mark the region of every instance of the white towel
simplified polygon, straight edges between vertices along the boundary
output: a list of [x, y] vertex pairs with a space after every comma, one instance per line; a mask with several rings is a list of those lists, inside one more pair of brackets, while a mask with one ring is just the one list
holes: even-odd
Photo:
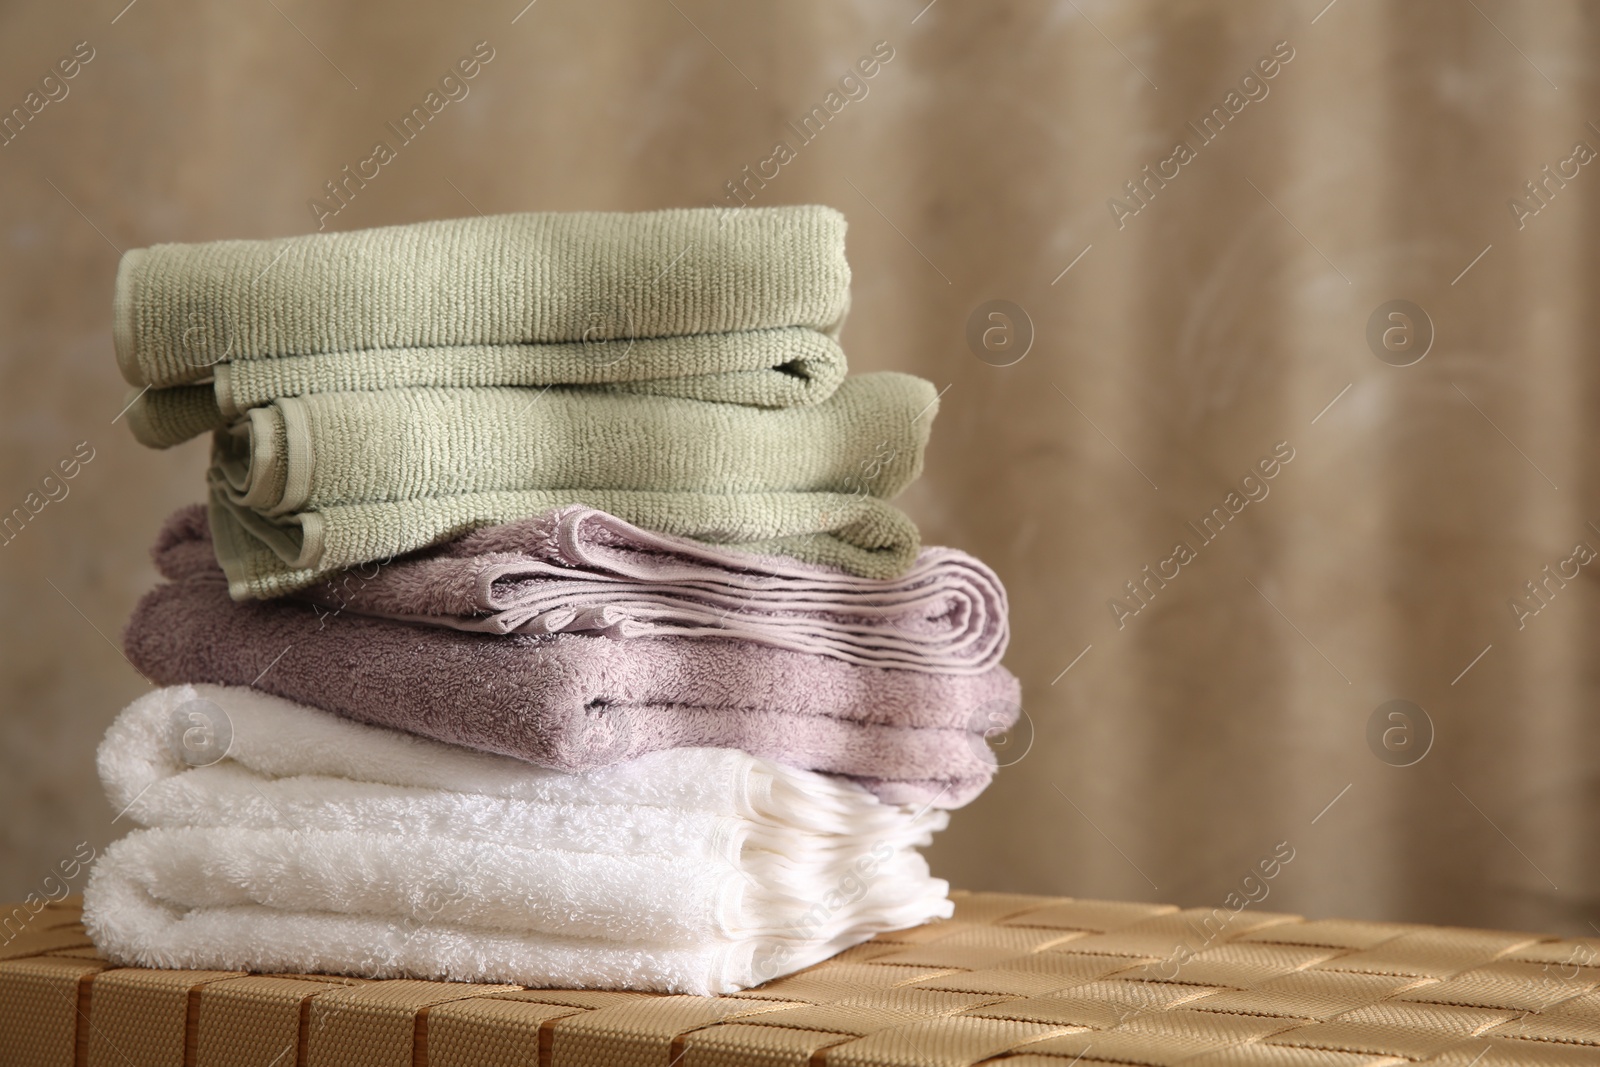
[[732, 992], [809, 965], [876, 933], [950, 915], [947, 889], [914, 850], [947, 822], [946, 813], [893, 808], [856, 785], [722, 749], [676, 749], [577, 776], [345, 720], [248, 689], [181, 685], [147, 693], [117, 717], [99, 751], [99, 770], [113, 806], [144, 827], [113, 845], [97, 863], [85, 893], [85, 921], [99, 949], [114, 962], [144, 966], [316, 971], [706, 994]]

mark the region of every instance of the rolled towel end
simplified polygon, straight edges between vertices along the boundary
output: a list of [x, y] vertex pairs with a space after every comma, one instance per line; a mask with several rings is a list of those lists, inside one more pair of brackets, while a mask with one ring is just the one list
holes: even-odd
[[226, 421], [218, 405], [214, 390], [210, 384], [159, 389], [142, 388], [130, 401], [126, 411], [126, 417], [131, 431], [138, 442], [150, 448], [166, 449], [225, 426]]
[[134, 281], [145, 254], [146, 249], [132, 249], [122, 255], [116, 277], [113, 304], [113, 338], [117, 365], [125, 380], [136, 388], [150, 384], [138, 362], [135, 339], [134, 320], [135, 308]]

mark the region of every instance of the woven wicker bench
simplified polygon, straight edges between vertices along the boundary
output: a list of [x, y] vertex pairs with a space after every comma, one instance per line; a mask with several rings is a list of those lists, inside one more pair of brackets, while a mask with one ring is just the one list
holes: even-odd
[[1010, 1067], [1068, 1067], [1083, 1063], [1224, 1065], [1501, 1064], [1600, 1064], [1600, 942], [1513, 933], [1353, 921], [1307, 921], [1293, 915], [997, 894], [958, 894], [955, 919], [878, 938], [811, 969], [736, 995], [711, 998], [408, 981], [115, 968], [95, 956], [71, 901], [44, 907], [0, 949], [0, 1063], [28, 1067], [293, 1067], [499, 1067], [505, 1065], [709, 1067], [713, 1065], [962, 1065], [998, 1061]]

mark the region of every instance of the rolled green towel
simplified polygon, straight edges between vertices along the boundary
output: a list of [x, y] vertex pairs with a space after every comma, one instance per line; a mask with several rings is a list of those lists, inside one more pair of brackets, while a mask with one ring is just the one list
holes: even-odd
[[852, 376], [821, 405], [771, 410], [666, 397], [608, 393], [579, 388], [402, 389], [286, 398], [253, 410], [217, 436], [214, 463], [233, 502], [270, 516], [345, 504], [423, 499], [464, 493], [572, 488], [726, 493], [837, 492], [892, 497], [918, 477], [937, 393], [930, 382], [897, 372]]
[[[267, 240], [158, 245], [125, 253], [117, 277], [112, 327], [119, 366], [130, 383], [158, 389], [213, 380], [224, 414], [289, 392], [339, 388], [354, 377], [363, 388], [429, 384], [597, 384], [764, 372], [765, 384], [726, 383], [732, 393], [701, 398], [777, 404], [821, 399], [843, 373], [843, 353], [797, 331], [709, 346], [694, 336], [800, 328], [834, 338], [848, 308], [850, 272], [844, 255], [845, 218], [829, 207], [805, 206], [733, 210], [684, 209], [639, 213], [522, 213]], [[238, 370], [244, 364], [300, 356], [329, 356], [328, 368], [292, 370], [288, 386]], [[429, 370], [430, 353], [443, 365]]]
[[286, 398], [253, 410], [215, 438], [211, 480], [215, 513], [228, 516], [237, 533], [214, 539], [236, 596], [267, 596], [312, 583], [325, 572], [407, 552], [473, 528], [528, 516], [562, 504], [587, 503], [646, 528], [740, 546], [750, 544], [881, 578], [897, 574], [913, 561], [916, 533], [901, 513], [881, 503], [917, 478], [938, 398], [932, 383], [901, 373], [849, 377], [829, 399], [813, 406], [773, 410], [580, 388], [405, 389]]
[[[452, 346], [433, 348], [374, 349], [244, 360], [215, 366], [213, 383], [144, 390], [128, 409], [135, 438], [149, 447], [166, 448], [227, 425], [245, 411], [281, 398], [320, 393], [428, 386], [453, 387], [575, 385], [771, 408], [812, 404], [828, 398], [846, 374], [846, 359], [836, 340], [803, 326], [665, 338], [620, 339], [598, 344], [583, 343]], [[665, 377], [639, 377], [676, 370], [699, 372]]]
[[919, 548], [918, 529], [903, 512], [879, 498], [858, 494], [804, 492], [736, 494], [573, 489], [475, 493], [406, 501], [335, 506], [271, 519], [233, 503], [214, 473], [209, 518], [216, 552], [234, 600], [265, 599], [311, 586], [332, 573], [363, 565], [378, 566], [395, 555], [451, 539], [476, 528], [518, 520], [576, 503], [597, 508], [644, 528], [767, 555], [786, 556], [842, 569], [869, 578], [893, 578], [912, 566]]
[[220, 411], [215, 392], [210, 385], [186, 385], [162, 389], [145, 388], [138, 391], [125, 408], [128, 424], [136, 440], [149, 447], [164, 449], [228, 425], [231, 420]]

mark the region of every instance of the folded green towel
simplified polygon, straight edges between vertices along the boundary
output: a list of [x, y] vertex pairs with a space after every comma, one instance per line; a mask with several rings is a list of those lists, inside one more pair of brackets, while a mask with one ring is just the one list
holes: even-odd
[[273, 516], [334, 505], [422, 499], [465, 493], [575, 488], [727, 493], [776, 492], [853, 492], [888, 498], [918, 477], [929, 429], [936, 392], [930, 382], [905, 374], [879, 373], [849, 377], [826, 402], [801, 408], [765, 409], [656, 396], [609, 393], [580, 388], [401, 389], [285, 398], [255, 409], [216, 436], [214, 463], [233, 502]]
[[[803, 408], [771, 409], [579, 388], [402, 389], [286, 398], [253, 410], [215, 437], [211, 482], [215, 510], [230, 516], [239, 533], [214, 539], [237, 596], [263, 596], [310, 583], [324, 572], [406, 552], [481, 525], [509, 521], [565, 504], [586, 503], [648, 528], [733, 545], [773, 542], [769, 549], [879, 577], [895, 575], [911, 563], [918, 542], [903, 515], [880, 504], [917, 478], [938, 396], [931, 383], [905, 374], [881, 373], [847, 378], [828, 400]], [[774, 542], [802, 538], [791, 552]]]
[[156, 389], [146, 387], [130, 398], [124, 410], [127, 422], [136, 440], [148, 447], [165, 449], [225, 426], [231, 421], [220, 411], [215, 393], [210, 384]]
[[[764, 368], [745, 361], [721, 366], [698, 345], [628, 346], [619, 341], [802, 327], [835, 337], [850, 302], [843, 215], [824, 206], [736, 209], [684, 209], [639, 213], [524, 213], [268, 240], [159, 245], [125, 253], [117, 275], [113, 329], [118, 364], [131, 385], [161, 388], [205, 381], [220, 367], [292, 356], [337, 356], [329, 379], [382, 366], [351, 355], [369, 350], [507, 346], [487, 359], [518, 367], [508, 385], [637, 381], [780, 367], [796, 359], [780, 343]], [[244, 407], [223, 383], [218, 398], [221, 409]], [[576, 344], [577, 350], [542, 354], [526, 345]], [[368, 378], [363, 388], [390, 384]]]
[[764, 407], [786, 407], [815, 403], [827, 398], [844, 378], [847, 360], [835, 339], [804, 326], [660, 338], [620, 339], [594, 345], [583, 342], [354, 350], [334, 353], [240, 360], [215, 366], [213, 383], [142, 390], [127, 410], [130, 426], [141, 444], [164, 449], [230, 423], [242, 412], [280, 398], [320, 393], [428, 386], [448, 387], [586, 385], [624, 391]]
[[396, 555], [451, 539], [477, 528], [523, 519], [574, 503], [598, 508], [638, 526], [766, 555], [785, 556], [842, 569], [868, 578], [893, 578], [910, 568], [920, 547], [917, 528], [905, 514], [879, 498], [866, 495], [816, 492], [733, 494], [574, 489], [476, 493], [409, 501], [334, 506], [271, 519], [233, 503], [214, 473], [209, 518], [216, 552], [234, 600], [265, 599], [314, 585], [332, 573], [368, 564], [376, 566]]

